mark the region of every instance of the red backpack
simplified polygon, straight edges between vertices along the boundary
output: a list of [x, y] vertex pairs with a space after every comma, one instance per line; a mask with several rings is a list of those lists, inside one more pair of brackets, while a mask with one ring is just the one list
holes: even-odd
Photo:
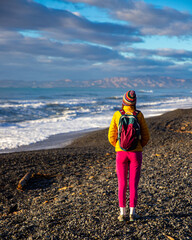
[[128, 112], [125, 113], [125, 111], [121, 109], [120, 111], [121, 115], [119, 122], [118, 129], [118, 138], [121, 150], [128, 151], [133, 150], [137, 147], [138, 141], [140, 137], [140, 126], [138, 121], [137, 116], [139, 113], [139, 111], [137, 110], [132, 113]]

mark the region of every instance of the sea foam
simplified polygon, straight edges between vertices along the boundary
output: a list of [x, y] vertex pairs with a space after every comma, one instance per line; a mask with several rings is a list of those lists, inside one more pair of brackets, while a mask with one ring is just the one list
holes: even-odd
[[[46, 140], [51, 136], [63, 133], [71, 133], [109, 127], [114, 112], [120, 109], [121, 107], [124, 90], [112, 89], [99, 90], [95, 91], [88, 89], [87, 91], [79, 89], [57, 89], [21, 90], [17, 89], [13, 90], [16, 97], [13, 98], [9, 93], [9, 88], [6, 92], [3, 88], [3, 93], [0, 97], [0, 151], [17, 148], [21, 146], [39, 142]], [[145, 117], [157, 116], [169, 111], [170, 111], [180, 108], [191, 108], [192, 104], [192, 100], [191, 91], [187, 89], [185, 90], [181, 89], [171, 90], [156, 89], [152, 90], [142, 90], [137, 92], [137, 108], [142, 111]], [[6, 96], [3, 98], [3, 94]]]

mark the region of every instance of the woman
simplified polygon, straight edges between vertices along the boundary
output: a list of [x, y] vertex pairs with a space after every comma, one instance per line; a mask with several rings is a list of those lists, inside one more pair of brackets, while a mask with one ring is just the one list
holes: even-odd
[[[118, 137], [118, 126], [121, 115], [120, 110], [114, 113], [109, 129], [108, 138], [110, 143], [115, 147], [116, 155], [116, 169], [118, 180], [118, 195], [119, 201], [120, 213], [119, 218], [118, 216], [119, 221], [124, 221], [126, 214], [126, 197], [127, 183], [128, 169], [129, 171], [129, 185], [130, 197], [129, 201], [130, 213], [130, 221], [134, 221], [137, 217], [135, 209], [137, 204], [137, 189], [140, 177], [140, 173], [142, 161], [142, 151], [144, 146], [148, 143], [149, 139], [149, 131], [145, 120], [142, 111], [138, 113], [137, 117], [140, 127], [140, 132], [141, 138], [138, 142], [136, 148], [130, 151], [125, 151], [120, 148]], [[134, 112], [136, 109], [136, 92], [131, 90], [124, 94], [122, 104], [122, 108], [125, 113], [129, 112], [129, 114]]]

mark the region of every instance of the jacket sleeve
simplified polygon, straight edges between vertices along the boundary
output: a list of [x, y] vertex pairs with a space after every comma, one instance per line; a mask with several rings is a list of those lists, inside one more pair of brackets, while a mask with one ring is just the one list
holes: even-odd
[[142, 113], [140, 111], [141, 116], [140, 114], [140, 122], [139, 120], [141, 131], [141, 144], [143, 148], [146, 144], [147, 145], [148, 142], [150, 138], [149, 130], [146, 122]]
[[118, 134], [118, 127], [117, 127], [115, 114], [114, 114], [109, 128], [108, 135], [108, 139], [111, 144], [115, 147], [116, 145]]

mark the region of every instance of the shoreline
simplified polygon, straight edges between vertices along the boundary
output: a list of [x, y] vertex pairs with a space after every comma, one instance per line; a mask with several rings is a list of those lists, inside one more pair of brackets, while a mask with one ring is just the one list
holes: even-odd
[[52, 135], [48, 138], [42, 141], [36, 142], [37, 143], [32, 143], [28, 145], [24, 145], [17, 148], [8, 149], [2, 150], [0, 150], [0, 155], [2, 154], [20, 152], [33, 151], [42, 150], [55, 149], [59, 148], [63, 148], [71, 144], [74, 140], [79, 138], [85, 135], [100, 129], [89, 129], [87, 130], [78, 131], [67, 133], [63, 133]]
[[[42, 141], [37, 142], [29, 144], [30, 145], [23, 145], [19, 147], [15, 148], [0, 150], [0, 155], [2, 154], [20, 152], [34, 151], [41, 150], [45, 150], [61, 148], [65, 148], [79, 138], [90, 133], [104, 129], [107, 129], [107, 127], [105, 128], [99, 128], [87, 129], [79, 131], [72, 132], [66, 133], [62, 133], [49, 136], [48, 138]], [[173, 112], [178, 110], [182, 110], [183, 109], [175, 109], [175, 110], [164, 112], [161, 114], [153, 116], [150, 116], [145, 118], [146, 120], [149, 119], [158, 118], [158, 117], [170, 112]], [[189, 110], [192, 108], [184, 108], [183, 110]]]

